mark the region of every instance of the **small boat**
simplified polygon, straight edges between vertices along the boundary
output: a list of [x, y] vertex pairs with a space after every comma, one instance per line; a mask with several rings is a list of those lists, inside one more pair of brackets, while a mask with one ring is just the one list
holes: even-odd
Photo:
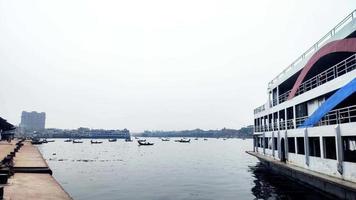
[[131, 142], [134, 141], [130, 138], [127, 138], [126, 137], [125, 142]]
[[32, 139], [31, 144], [35, 145], [44, 144], [42, 143], [44, 142], [39, 139]]
[[146, 139], [139, 139], [138, 142], [146, 142]]
[[64, 142], [72, 142], [72, 139], [66, 139], [68, 140], [64, 140]]
[[139, 145], [141, 145], [145, 146], [146, 144], [146, 146], [150, 145], [154, 145], [154, 143], [146, 142], [147, 141], [142, 141], [138, 140]]
[[163, 138], [160, 140], [165, 141], [170, 141], [170, 139], [168, 138]]
[[112, 142], [116, 142], [117, 140], [115, 137], [114, 139], [110, 139], [107, 141]]
[[228, 138], [223, 138], [223, 140], [226, 140]]
[[91, 144], [101, 144], [103, 142], [101, 141], [95, 141], [91, 140]]
[[48, 142], [45, 138], [44, 140], [43, 138], [42, 143], [48, 143]]
[[196, 140], [198, 140], [198, 138], [193, 139]]
[[45, 140], [48, 142], [55, 142], [55, 140]]
[[191, 141], [189, 140], [191, 139], [183, 138], [179, 140], [175, 140], [175, 142], [185, 143], [189, 143]]
[[71, 142], [76, 143], [83, 143], [83, 141], [78, 140], [74, 140]]
[[204, 141], [207, 141], [209, 139], [205, 138], [204, 137]]

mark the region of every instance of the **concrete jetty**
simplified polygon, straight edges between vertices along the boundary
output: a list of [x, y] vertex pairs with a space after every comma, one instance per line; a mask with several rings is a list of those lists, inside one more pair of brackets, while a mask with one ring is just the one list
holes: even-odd
[[53, 199], [68, 200], [72, 199], [52, 176], [52, 172], [39, 151], [35, 146], [31, 144], [31, 141], [18, 140], [14, 140], [9, 143], [5, 141], [0, 141], [0, 158], [2, 158], [0, 170], [0, 198], [7, 199], [23, 200], [32, 199], [42, 200], [47, 199]]

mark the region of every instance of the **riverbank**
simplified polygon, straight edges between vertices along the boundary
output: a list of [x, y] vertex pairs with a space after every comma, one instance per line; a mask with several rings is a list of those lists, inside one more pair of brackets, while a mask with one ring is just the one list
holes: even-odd
[[68, 194], [52, 176], [52, 172], [43, 158], [42, 155], [37, 148], [28, 141], [18, 140], [14, 140], [9, 143], [5, 141], [0, 141], [0, 157], [4, 158], [1, 162], [0, 176], [1, 177], [1, 191], [4, 199], [56, 199], [67, 200], [72, 199]]

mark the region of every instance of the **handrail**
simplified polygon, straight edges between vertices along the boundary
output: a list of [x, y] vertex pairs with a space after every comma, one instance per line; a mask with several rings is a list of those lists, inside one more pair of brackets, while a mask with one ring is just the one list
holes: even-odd
[[351, 106], [338, 109], [332, 110], [321, 119], [317, 124], [317, 126], [329, 125], [336, 124], [346, 123], [355, 122], [356, 120], [356, 105], [353, 105]]
[[[333, 66], [329, 68], [309, 79], [303, 82], [299, 87], [296, 93], [296, 95], [298, 95], [302, 94], [323, 84], [356, 69], [356, 54], [352, 54], [351, 56], [341, 61]], [[290, 89], [279, 96], [279, 102], [281, 103], [287, 100], [288, 96], [291, 91]]]
[[339, 30], [340, 26], [341, 28], [348, 24], [350, 19], [351, 19], [351, 22], [356, 16], [356, 9], [353, 11], [340, 22], [332, 29], [325, 35], [319, 40], [314, 44], [306, 51], [293, 62], [280, 73], [271, 81], [269, 82], [268, 86], [270, 86], [288, 71], [293, 68], [296, 64], [305, 59], [306, 55], [307, 55], [310, 53], [314, 52], [318, 49], [319, 49], [322, 44], [326, 41], [326, 38], [330, 37], [330, 38], [334, 36], [335, 34], [339, 32], [340, 28]]

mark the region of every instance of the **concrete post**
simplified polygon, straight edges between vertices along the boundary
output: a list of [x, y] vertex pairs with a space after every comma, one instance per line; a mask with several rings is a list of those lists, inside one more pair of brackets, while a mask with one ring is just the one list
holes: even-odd
[[287, 109], [284, 109], [285, 115], [285, 121], [284, 119], [285, 126], [285, 130], [287, 130], [287, 125], [288, 125], [287, 121], [288, 121], [287, 113]]
[[265, 132], [263, 132], [263, 139], [262, 143], [263, 149], [263, 153], [265, 156], [265, 147], [266, 149], [265, 144]]
[[288, 160], [288, 138], [287, 129], [285, 132], [285, 159]]
[[280, 159], [281, 158], [281, 154], [280, 139], [280, 132], [279, 130], [277, 136], [277, 140], [278, 154], [278, 158]]
[[277, 95], [276, 94], [277, 98], [277, 106], [279, 103], [279, 87], [277, 85], [276, 89]]
[[323, 146], [325, 146], [323, 142], [323, 137], [319, 137], [320, 149], [320, 156], [323, 160], [325, 158], [324, 154], [325, 150], [325, 147]]
[[275, 150], [274, 137], [274, 130], [272, 133], [272, 154], [274, 158], [275, 156]]
[[343, 148], [341, 134], [340, 126], [339, 124], [335, 127], [336, 139], [336, 143], [337, 163], [337, 169], [338, 171], [342, 176], [343, 172]]
[[306, 127], [304, 130], [304, 141], [305, 157], [305, 163], [308, 167], [309, 165], [309, 145], [308, 132]]
[[296, 128], [296, 106], [291, 107], [293, 108], [293, 124], [295, 130]]

